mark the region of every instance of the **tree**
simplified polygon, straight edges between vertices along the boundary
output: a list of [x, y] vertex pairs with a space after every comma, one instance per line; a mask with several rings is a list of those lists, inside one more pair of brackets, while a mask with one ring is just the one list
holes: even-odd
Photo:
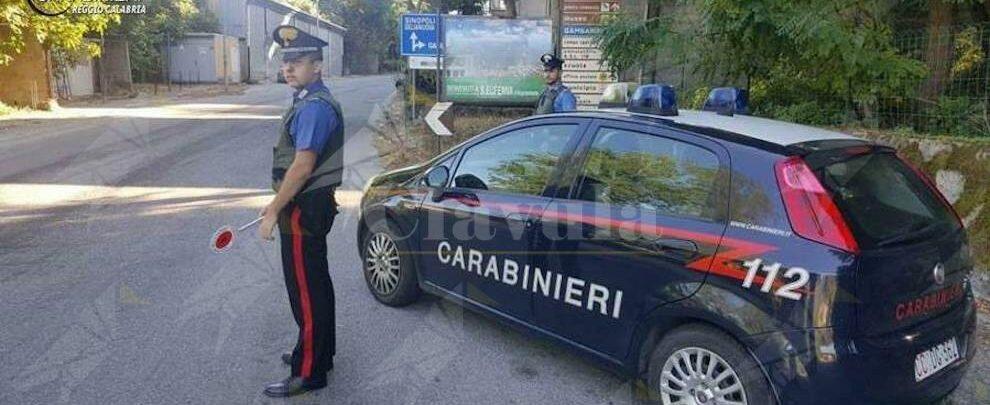
[[123, 16], [120, 25], [111, 30], [112, 34], [125, 38], [129, 43], [132, 73], [138, 81], [149, 81], [161, 78], [163, 61], [162, 51], [170, 42], [179, 39], [187, 32], [219, 32], [219, 23], [214, 15], [206, 10], [201, 0], [148, 0], [146, 14], [133, 14]]
[[506, 10], [506, 14], [507, 18], [513, 19], [517, 17], [518, 15], [517, 5], [515, 0], [509, 0], [505, 2]]
[[[0, 0], [0, 31], [4, 31], [0, 38], [0, 65], [9, 64], [17, 54], [23, 51], [26, 36], [33, 35], [46, 49], [58, 49], [70, 52], [85, 52], [94, 56], [100, 54], [97, 44], [85, 41], [86, 35], [102, 33], [111, 25], [119, 21], [119, 16], [110, 14], [77, 14], [67, 13], [54, 17], [44, 16], [31, 9], [25, 0]], [[74, 5], [82, 4], [84, 0], [71, 0]]]
[[[310, 14], [315, 15], [317, 11], [317, 7], [316, 0], [284, 0], [284, 2], [292, 6], [297, 8]], [[334, 1], [336, 0], [329, 0]]]
[[924, 48], [924, 59], [931, 73], [923, 85], [920, 96], [931, 103], [938, 100], [950, 79], [950, 62], [953, 58], [952, 26], [956, 23], [958, 13], [963, 6], [981, 3], [990, 4], [982, 0], [928, 0], [919, 2], [916, 6], [927, 12], [926, 30], [927, 36]]
[[[813, 0], [798, 2], [783, 0], [757, 0], [742, 2], [731, 0], [695, 0], [679, 2], [694, 10], [698, 20], [686, 26], [669, 14], [660, 14], [642, 21], [626, 16], [617, 16], [607, 23], [599, 39], [605, 59], [618, 71], [647, 62], [643, 57], [662, 50], [671, 50], [673, 63], [682, 63], [711, 84], [740, 84], [751, 89], [755, 100], [764, 101], [763, 106], [778, 104], [785, 105], [812, 100], [841, 105], [877, 95], [901, 95], [916, 88], [927, 71], [922, 63], [898, 52], [893, 45], [891, 23], [893, 6], [885, 0]], [[653, 7], [669, 5], [669, 1], [651, 0]]]
[[340, 0], [321, 5], [323, 12], [330, 15], [334, 21], [346, 27], [347, 31], [344, 35], [344, 54], [348, 55], [346, 62], [350, 72], [355, 73], [376, 73], [380, 67], [396, 57], [394, 53], [398, 20], [397, 11], [391, 2], [379, 0]]
[[410, 11], [431, 12], [439, 8], [442, 13], [446, 14], [456, 10], [461, 15], [480, 15], [483, 10], [484, 1], [480, 0], [404, 0], [404, 4], [405, 10]]

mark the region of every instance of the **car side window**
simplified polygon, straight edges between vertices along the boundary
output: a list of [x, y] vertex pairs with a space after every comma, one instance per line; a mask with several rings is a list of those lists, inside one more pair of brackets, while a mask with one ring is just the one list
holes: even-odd
[[611, 128], [603, 128], [598, 131], [588, 152], [583, 172], [579, 179], [576, 199], [649, 210], [677, 216], [711, 219], [715, 218], [715, 184], [719, 170], [719, 161], [716, 154], [702, 147], [668, 138], [643, 133]]
[[455, 187], [534, 195], [541, 195], [569, 142], [574, 138], [578, 124], [553, 124], [527, 127], [499, 135], [472, 146], [465, 151], [453, 177]]

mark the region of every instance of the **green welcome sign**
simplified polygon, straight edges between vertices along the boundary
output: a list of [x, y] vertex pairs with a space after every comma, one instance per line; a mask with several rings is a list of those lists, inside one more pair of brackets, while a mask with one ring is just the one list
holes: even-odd
[[447, 16], [444, 21], [445, 39], [445, 69], [444, 88], [446, 100], [464, 104], [487, 105], [535, 105], [544, 86], [539, 59], [541, 55], [552, 50], [552, 34], [550, 20], [514, 20], [471, 17]]

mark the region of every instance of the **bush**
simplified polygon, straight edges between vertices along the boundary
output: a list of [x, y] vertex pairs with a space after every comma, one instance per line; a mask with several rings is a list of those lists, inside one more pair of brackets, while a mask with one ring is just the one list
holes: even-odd
[[[423, 162], [435, 156], [437, 152], [446, 150], [465, 140], [490, 129], [531, 114], [532, 108], [499, 108], [455, 106], [453, 111], [454, 119], [453, 137], [436, 137], [421, 119], [411, 119], [408, 115], [410, 108], [408, 97], [410, 90], [404, 89], [407, 98], [396, 98], [393, 104], [385, 108], [385, 119], [374, 128], [376, 135], [373, 142], [386, 169], [393, 169]], [[433, 102], [430, 97], [423, 101], [417, 93], [417, 99], [425, 102], [417, 106], [418, 115], [429, 108]]]
[[775, 119], [809, 125], [826, 126], [837, 125], [843, 123], [845, 115], [844, 109], [840, 106], [825, 104], [824, 105], [814, 101], [806, 101], [787, 105], [775, 105], [771, 104], [763, 107], [757, 106], [756, 108], [755, 115], [763, 116]]
[[941, 97], [938, 103], [930, 110], [933, 116], [931, 124], [934, 130], [938, 132], [944, 132], [950, 135], [957, 136], [971, 137], [990, 136], [990, 131], [986, 109], [986, 105], [982, 102], [972, 102], [968, 97]]
[[703, 107], [706, 100], [711, 89], [708, 87], [701, 87], [694, 90], [693, 94], [691, 94], [690, 102], [689, 107], [696, 110], [699, 110]]
[[7, 115], [11, 114], [20, 110], [22, 110], [20, 108], [12, 106], [10, 106], [4, 103], [0, 102], [0, 116]]

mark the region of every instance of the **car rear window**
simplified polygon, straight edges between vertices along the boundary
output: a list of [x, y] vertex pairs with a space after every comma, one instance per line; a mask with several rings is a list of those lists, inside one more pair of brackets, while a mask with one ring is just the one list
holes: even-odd
[[956, 230], [959, 226], [953, 214], [922, 178], [911, 168], [892, 153], [883, 152], [851, 156], [847, 159], [826, 165], [816, 171], [824, 186], [832, 192], [835, 201], [855, 235], [860, 247], [866, 249], [912, 243], [937, 234]]

